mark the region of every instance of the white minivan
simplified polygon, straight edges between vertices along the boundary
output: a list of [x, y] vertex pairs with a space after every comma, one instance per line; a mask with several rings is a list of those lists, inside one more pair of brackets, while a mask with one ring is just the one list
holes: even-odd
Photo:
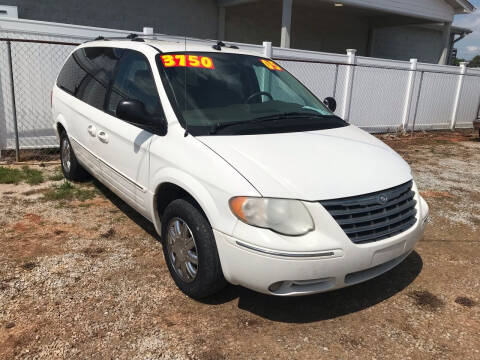
[[62, 169], [67, 180], [82, 180], [89, 172], [155, 225], [161, 236], [166, 263], [175, 282], [182, 291], [193, 298], [201, 298], [217, 292], [229, 282], [271, 295], [304, 295], [336, 289], [365, 281], [392, 269], [407, 257], [424, 231], [430, 209], [419, 194], [407, 163], [383, 142], [334, 115], [335, 102], [331, 97], [322, 102], [282, 67], [270, 59], [223, 44], [198, 45], [135, 38], [128, 40], [103, 39], [82, 44], [73, 51], [62, 68], [52, 94], [53, 122], [60, 141]]

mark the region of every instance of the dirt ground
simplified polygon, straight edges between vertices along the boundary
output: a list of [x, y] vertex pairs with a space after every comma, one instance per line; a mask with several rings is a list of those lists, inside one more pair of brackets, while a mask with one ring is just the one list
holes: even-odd
[[[258, 294], [243, 288], [231, 286], [215, 297], [199, 302], [184, 296], [175, 286], [167, 271], [158, 237], [150, 224], [97, 182], [75, 186], [78, 195], [87, 190], [87, 196], [45, 196], [64, 180], [49, 180], [38, 185], [16, 184], [0, 184], [0, 358], [45, 359], [114, 359], [355, 359], [480, 359], [480, 142], [468, 132], [436, 132], [411, 135], [384, 135], [380, 137], [400, 153], [412, 166], [418, 186], [431, 208], [431, 222], [425, 235], [411, 255], [395, 269], [366, 283], [333, 292], [298, 298], [279, 298]], [[41, 167], [32, 163], [31, 167], [43, 171], [45, 179], [56, 179], [50, 175], [58, 171], [58, 163], [48, 163]]]

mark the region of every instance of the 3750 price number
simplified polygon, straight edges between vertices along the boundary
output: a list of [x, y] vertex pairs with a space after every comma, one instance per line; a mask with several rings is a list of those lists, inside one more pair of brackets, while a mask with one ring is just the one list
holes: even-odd
[[165, 68], [176, 67], [189, 67], [211, 69], [215, 68], [213, 61], [210, 57], [196, 55], [180, 54], [167, 54], [161, 56], [162, 62]]

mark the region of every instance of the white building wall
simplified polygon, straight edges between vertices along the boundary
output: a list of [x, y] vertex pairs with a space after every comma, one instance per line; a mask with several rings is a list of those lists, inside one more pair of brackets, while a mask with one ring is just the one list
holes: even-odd
[[[344, 14], [332, 10], [328, 11], [324, 9], [320, 10], [305, 6], [294, 1], [292, 15], [291, 48], [340, 53], [344, 54], [346, 48], [356, 48], [359, 55], [366, 55], [367, 50], [369, 25], [367, 17], [349, 14]], [[268, 0], [260, 2], [246, 4], [227, 8], [226, 15], [226, 40], [247, 43], [260, 44], [264, 41], [271, 41], [275, 47], [280, 45], [281, 13], [281, 0]]]
[[408, 60], [413, 57], [417, 58], [420, 62], [437, 63], [441, 55], [443, 47], [442, 33], [436, 30], [412, 26], [404, 26], [402, 27], [392, 27], [375, 29], [373, 49], [372, 57], [385, 58], [399, 60]]
[[297, 12], [294, 7], [292, 27], [292, 47], [294, 48], [339, 53], [344, 54], [346, 49], [357, 49], [357, 55], [367, 55], [369, 27], [369, 21], [367, 17], [363, 16], [348, 14], [342, 14], [337, 11], [311, 11], [307, 8], [299, 8]]
[[[345, 0], [340, 1], [346, 5], [350, 5], [377, 10], [384, 11], [388, 13], [404, 15], [427, 19], [438, 21], [445, 21], [452, 22], [455, 14], [454, 9], [443, 0]], [[337, 2], [333, 0], [328, 0], [331, 2]]]

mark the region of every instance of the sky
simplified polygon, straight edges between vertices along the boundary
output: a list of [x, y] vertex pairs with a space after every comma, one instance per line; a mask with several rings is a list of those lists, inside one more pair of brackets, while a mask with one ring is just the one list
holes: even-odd
[[480, 0], [468, 0], [478, 9], [475, 13], [467, 15], [457, 15], [454, 21], [454, 25], [468, 28], [474, 31], [473, 33], [468, 35], [463, 39], [456, 43], [455, 47], [458, 49], [458, 58], [464, 58], [468, 60], [472, 59], [475, 55], [480, 55]]

